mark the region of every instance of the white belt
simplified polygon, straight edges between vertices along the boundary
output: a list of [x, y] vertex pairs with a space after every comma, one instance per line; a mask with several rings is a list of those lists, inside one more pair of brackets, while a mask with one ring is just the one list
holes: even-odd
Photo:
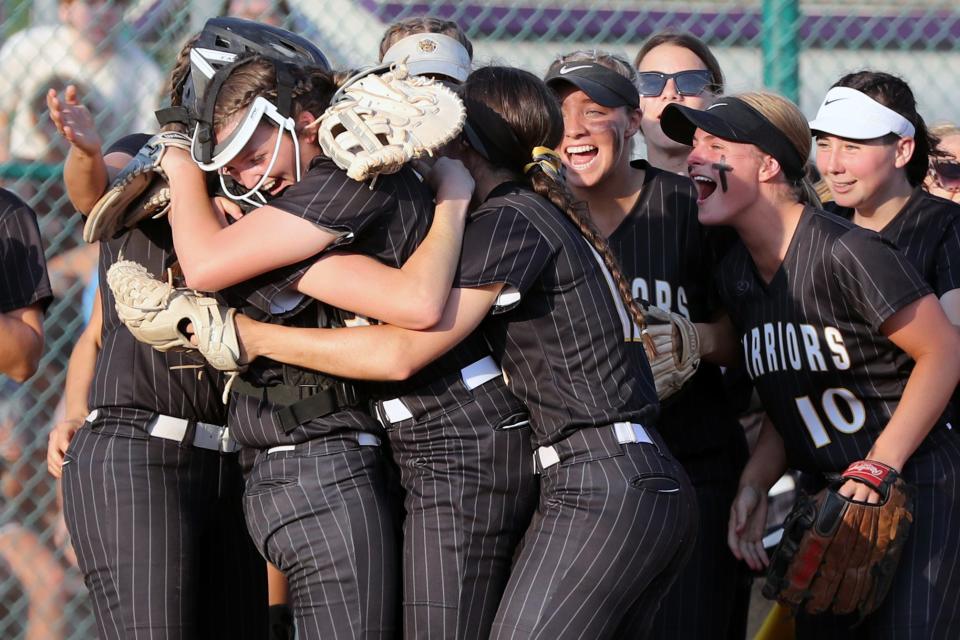
[[[372, 434], [364, 432], [356, 432], [355, 435], [358, 445], [362, 447], [369, 446], [376, 447], [380, 445], [380, 439], [376, 436]], [[269, 454], [295, 450], [298, 445], [280, 445], [267, 449], [266, 453]]]
[[[236, 451], [241, 447], [230, 435], [228, 427], [196, 421], [192, 445], [199, 448], [216, 451], [223, 453], [231, 453]], [[160, 414], [156, 414], [146, 425], [146, 431], [151, 436], [183, 443], [191, 420]], [[99, 413], [95, 408], [85, 419], [89, 422], [94, 422]]]
[[[487, 356], [461, 369], [461, 377], [464, 385], [468, 390], [472, 390], [495, 378], [502, 376], [502, 372], [499, 366], [491, 356]], [[412, 418], [412, 414], [400, 398], [396, 398], [379, 402], [383, 417], [392, 424]]]
[[[623, 422], [619, 422], [613, 424], [608, 427], [597, 427], [601, 429], [612, 428], [619, 444], [638, 443], [653, 443], [643, 426], [637, 423]], [[534, 451], [534, 456], [539, 464], [539, 469], [546, 469], [560, 462], [559, 454], [555, 445], [540, 447]]]

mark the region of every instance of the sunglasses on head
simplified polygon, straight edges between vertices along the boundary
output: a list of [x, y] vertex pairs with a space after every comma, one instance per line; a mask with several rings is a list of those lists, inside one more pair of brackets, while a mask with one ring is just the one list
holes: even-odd
[[641, 96], [650, 97], [659, 96], [663, 91], [668, 80], [673, 79], [678, 93], [684, 96], [697, 96], [713, 84], [710, 70], [687, 70], [669, 74], [654, 71], [638, 72], [639, 84], [638, 88]]
[[960, 162], [954, 161], [937, 161], [932, 163], [932, 167], [931, 167], [941, 181], [954, 182], [960, 182]]

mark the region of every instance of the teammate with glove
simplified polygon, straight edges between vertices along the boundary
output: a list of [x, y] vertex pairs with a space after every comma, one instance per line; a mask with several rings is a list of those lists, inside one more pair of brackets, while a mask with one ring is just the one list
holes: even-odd
[[[235, 444], [224, 427], [223, 376], [192, 353], [156, 351], [135, 341], [121, 322], [106, 282], [108, 268], [123, 255], [162, 275], [173, 265], [172, 242], [166, 221], [147, 219], [104, 238], [100, 244], [100, 280], [104, 287], [102, 344], [93, 373], [89, 402], [92, 411], [80, 428], [61, 435], [70, 442], [61, 462], [65, 518], [90, 595], [100, 638], [128, 638], [138, 633], [156, 635], [191, 633], [206, 637], [263, 638], [267, 630], [264, 563], [246, 535], [240, 503], [243, 483]], [[151, 137], [146, 134], [126, 136], [101, 154], [99, 138], [74, 88], [62, 96], [47, 96], [58, 130], [72, 143], [64, 174], [68, 193], [78, 210], [88, 213], [107, 187], [110, 171], [121, 171]], [[181, 92], [176, 88], [171, 96], [174, 104], [180, 103]], [[233, 607], [234, 615], [223, 617], [222, 611]], [[123, 220], [126, 212], [119, 208], [117, 220]], [[103, 536], [104, 529], [117, 535]]]
[[[746, 366], [770, 418], [740, 480], [741, 489], [731, 511], [728, 543], [757, 570], [769, 564], [760, 544], [767, 488], [789, 467], [828, 477], [832, 487], [813, 501], [803, 501], [789, 519], [782, 549], [768, 569], [767, 593], [796, 607], [798, 637], [947, 638], [959, 635], [954, 602], [958, 589], [947, 587], [960, 571], [956, 550], [959, 533], [951, 521], [959, 514], [960, 447], [946, 407], [960, 376], [960, 339], [934, 295], [906, 258], [878, 236], [819, 210], [802, 171], [810, 150], [810, 132], [797, 107], [770, 93], [726, 97], [705, 112], [669, 105], [660, 118], [664, 132], [678, 142], [694, 144], [688, 160], [698, 191], [701, 222], [733, 226], [742, 241], [728, 252], [718, 268], [719, 293], [741, 337]], [[907, 484], [918, 487], [912, 506]]]

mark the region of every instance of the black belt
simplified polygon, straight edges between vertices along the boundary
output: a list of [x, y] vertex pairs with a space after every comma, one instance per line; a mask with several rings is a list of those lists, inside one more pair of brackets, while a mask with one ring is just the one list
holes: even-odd
[[278, 385], [267, 387], [258, 387], [239, 378], [234, 384], [232, 390], [241, 394], [254, 397], [278, 406], [275, 411], [278, 422], [285, 434], [289, 434], [298, 426], [317, 418], [323, 417], [344, 408], [357, 407], [362, 399], [352, 384], [336, 381], [329, 387], [319, 390], [313, 386]]

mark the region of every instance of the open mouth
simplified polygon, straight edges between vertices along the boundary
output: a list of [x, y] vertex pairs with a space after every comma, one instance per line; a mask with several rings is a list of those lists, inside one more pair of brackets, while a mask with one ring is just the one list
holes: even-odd
[[718, 184], [713, 180], [705, 176], [696, 175], [691, 176], [698, 191], [698, 202], [702, 202], [715, 192]]
[[278, 195], [284, 188], [283, 180], [279, 178], [270, 178], [263, 183], [259, 190], [272, 196]]
[[565, 148], [565, 152], [570, 162], [571, 167], [576, 170], [581, 170], [586, 168], [595, 160], [598, 155], [598, 148], [592, 145], [579, 145]]

